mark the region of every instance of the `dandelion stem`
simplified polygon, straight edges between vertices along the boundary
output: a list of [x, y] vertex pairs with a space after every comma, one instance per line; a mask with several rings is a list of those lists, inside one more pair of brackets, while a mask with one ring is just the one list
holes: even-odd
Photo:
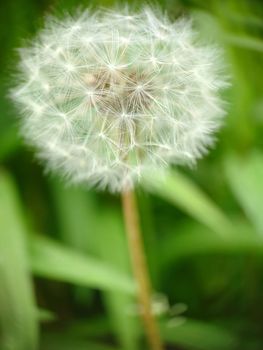
[[133, 191], [126, 191], [122, 193], [122, 202], [124, 218], [125, 222], [129, 248], [131, 257], [133, 270], [136, 281], [138, 285], [138, 299], [141, 313], [149, 345], [151, 350], [164, 350], [161, 340], [158, 327], [152, 311], [151, 302], [151, 285], [146, 263], [141, 234], [137, 204], [135, 194]]

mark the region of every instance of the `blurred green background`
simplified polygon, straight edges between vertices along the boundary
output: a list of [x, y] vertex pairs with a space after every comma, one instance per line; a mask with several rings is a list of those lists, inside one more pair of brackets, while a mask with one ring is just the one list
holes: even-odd
[[[205, 42], [214, 42], [223, 47], [232, 85], [223, 95], [228, 102], [226, 123], [218, 135], [217, 147], [193, 169], [173, 169], [162, 186], [157, 178], [137, 190], [147, 256], [154, 288], [159, 293], [154, 303], [167, 349], [188, 350], [263, 350], [263, 344], [263, 79], [263, 2], [254, 0], [191, 0], [164, 0], [157, 3], [174, 19], [181, 15], [192, 15], [194, 24]], [[12, 77], [17, 61], [15, 48], [24, 45], [42, 25], [46, 14], [71, 10], [80, 5], [111, 5], [111, 1], [43, 0], [0, 1], [0, 238], [0, 350], [133, 350], [146, 349], [142, 335], [142, 328], [135, 309], [135, 287], [131, 272], [123, 224], [119, 197], [96, 191], [65, 187], [62, 180], [44, 174], [42, 166], [35, 161], [33, 151], [24, 145], [18, 133], [17, 114], [7, 96], [9, 87], [15, 83]]]

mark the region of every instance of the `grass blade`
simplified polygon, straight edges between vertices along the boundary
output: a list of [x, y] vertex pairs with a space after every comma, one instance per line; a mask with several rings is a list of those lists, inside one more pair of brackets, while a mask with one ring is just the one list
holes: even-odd
[[0, 348], [4, 350], [33, 350], [37, 349], [38, 339], [38, 327], [35, 309], [35, 303], [32, 289], [30, 273], [27, 265], [26, 246], [25, 240], [26, 232], [23, 222], [18, 197], [15, 186], [11, 178], [6, 173], [2, 172], [0, 174], [0, 279], [1, 283], [0, 290], [0, 323], [1, 329]]
[[[198, 321], [190, 320], [186, 319], [186, 322], [177, 323], [177, 319], [174, 319], [162, 324], [162, 334], [164, 338], [168, 343], [182, 346], [188, 349], [199, 350], [222, 350], [222, 349], [226, 350], [235, 349], [237, 344], [237, 340], [235, 336], [230, 332], [215, 325], [210, 324]], [[175, 324], [173, 325], [173, 320]]]
[[261, 235], [263, 235], [263, 217], [262, 213], [263, 199], [263, 154], [258, 151], [254, 151], [249, 155], [242, 159], [236, 156], [228, 157], [225, 168], [228, 182], [234, 194], [247, 216]]
[[121, 292], [133, 295], [135, 292], [135, 286], [132, 279], [105, 263], [94, 258], [88, 257], [49, 239], [39, 235], [31, 236], [30, 243], [30, 262], [33, 272], [37, 275], [43, 277], [95, 288], [106, 290], [123, 291]]
[[186, 259], [190, 257], [208, 254], [252, 254], [263, 255], [263, 240], [248, 225], [243, 222], [235, 222], [236, 231], [235, 233], [231, 232], [226, 240], [216, 235], [212, 235], [210, 230], [197, 224], [186, 224], [176, 228], [177, 235], [172, 229], [162, 243], [160, 250], [162, 265], [164, 269], [170, 264], [174, 264], [177, 260]]
[[174, 170], [167, 173], [165, 177], [161, 174], [157, 172], [147, 177], [144, 181], [146, 188], [152, 193], [157, 195], [171, 203], [182, 210], [201, 223], [208, 227], [213, 231], [222, 236], [226, 236], [226, 233], [230, 231], [232, 227], [231, 223], [228, 219], [222, 212], [202, 190], [188, 178], [177, 171]]
[[261, 53], [263, 52], [263, 40], [253, 37], [242, 35], [244, 36], [231, 34], [226, 34], [224, 37], [226, 43], [231, 45], [235, 47], [242, 48], [250, 50], [257, 51]]

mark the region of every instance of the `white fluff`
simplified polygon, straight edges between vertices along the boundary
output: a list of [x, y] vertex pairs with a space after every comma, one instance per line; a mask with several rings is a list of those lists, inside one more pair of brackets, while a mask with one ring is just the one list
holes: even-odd
[[161, 13], [146, 8], [137, 13], [131, 13], [126, 9], [121, 12], [102, 10], [95, 12], [86, 11], [79, 15], [61, 20], [49, 19], [46, 25], [29, 49], [20, 50], [21, 60], [18, 86], [12, 92], [13, 99], [22, 107], [22, 129], [27, 141], [37, 148], [39, 156], [47, 162], [49, 169], [59, 171], [72, 182], [106, 187], [115, 192], [132, 188], [145, 172], [166, 167], [169, 163], [180, 164], [190, 164], [203, 155], [207, 148], [214, 141], [212, 135], [219, 126], [224, 113], [218, 91], [226, 85], [224, 77], [220, 72], [217, 49], [213, 47], [201, 47], [195, 43], [195, 38], [189, 20], [182, 19], [172, 23]]

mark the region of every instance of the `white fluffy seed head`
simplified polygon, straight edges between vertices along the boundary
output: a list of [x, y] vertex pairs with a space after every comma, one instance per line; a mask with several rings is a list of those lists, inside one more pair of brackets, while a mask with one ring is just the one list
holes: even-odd
[[224, 113], [218, 91], [227, 84], [220, 73], [221, 68], [218, 59], [218, 52], [216, 48], [197, 45], [189, 20], [182, 19], [172, 23], [161, 13], [155, 13], [148, 7], [137, 13], [131, 13], [126, 9], [122, 11], [114, 11], [102, 10], [95, 12], [86, 11], [79, 15], [61, 20], [49, 19], [46, 26], [35, 40], [29, 49], [22, 49], [20, 68], [18, 76], [20, 83], [12, 92], [13, 99], [22, 107], [22, 129], [27, 141], [37, 148], [39, 156], [46, 161], [50, 169], [59, 171], [71, 181], [77, 183], [81, 182], [102, 187], [107, 187], [112, 191], [121, 191], [131, 188], [145, 172], [165, 167], [170, 163], [181, 164], [191, 164], [204, 153], [213, 141], [213, 133], [219, 126]]

